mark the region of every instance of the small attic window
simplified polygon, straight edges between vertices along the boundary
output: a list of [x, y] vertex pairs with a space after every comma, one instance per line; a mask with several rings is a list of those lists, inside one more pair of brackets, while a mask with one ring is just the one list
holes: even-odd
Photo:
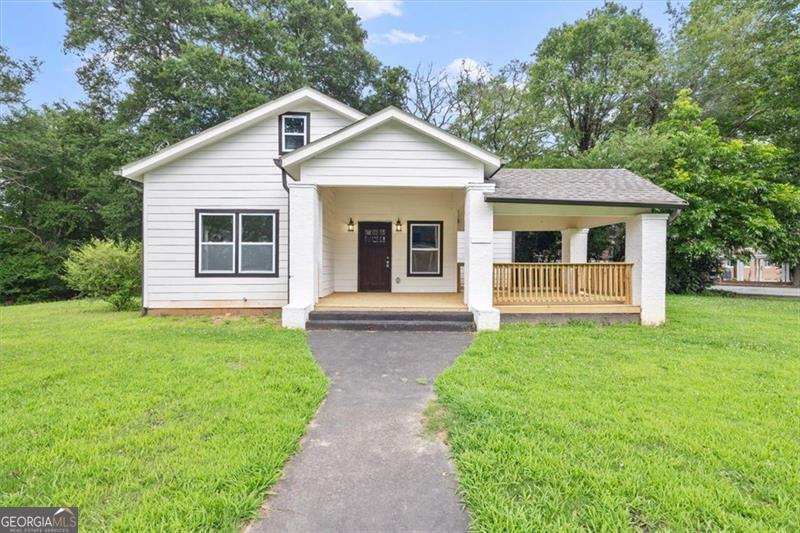
[[279, 152], [283, 154], [299, 148], [310, 142], [310, 113], [289, 112], [279, 116]]

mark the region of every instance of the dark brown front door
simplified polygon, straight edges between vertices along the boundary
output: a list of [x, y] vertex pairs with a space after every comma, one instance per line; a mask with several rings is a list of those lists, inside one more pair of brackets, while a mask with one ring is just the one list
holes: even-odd
[[358, 290], [366, 292], [391, 292], [391, 224], [382, 222], [358, 222], [359, 239], [358, 258]]

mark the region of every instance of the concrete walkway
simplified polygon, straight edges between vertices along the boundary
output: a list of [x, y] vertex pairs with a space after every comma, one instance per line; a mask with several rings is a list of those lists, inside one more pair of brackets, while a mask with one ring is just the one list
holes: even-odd
[[434, 396], [432, 382], [471, 342], [472, 334], [458, 333], [313, 331], [309, 335], [312, 352], [332, 382], [329, 394], [301, 444], [301, 451], [288, 463], [285, 474], [266, 503], [264, 517], [249, 528], [254, 532], [290, 532], [345, 531], [350, 532], [429, 531], [446, 532], [467, 530], [469, 522], [456, 494], [457, 484], [447, 448], [443, 443], [422, 436], [422, 411]]

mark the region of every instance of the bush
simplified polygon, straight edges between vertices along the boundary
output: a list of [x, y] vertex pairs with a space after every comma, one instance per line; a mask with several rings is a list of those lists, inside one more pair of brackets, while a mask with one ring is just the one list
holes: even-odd
[[59, 276], [66, 254], [64, 247], [51, 243], [43, 243], [26, 234], [0, 231], [0, 304], [22, 304], [40, 301], [69, 298], [73, 293]]
[[66, 272], [63, 278], [69, 286], [84, 296], [99, 298], [109, 302], [118, 311], [129, 307], [141, 291], [141, 244], [137, 242], [119, 243], [109, 240], [95, 239], [77, 249], [71, 251], [64, 264]]

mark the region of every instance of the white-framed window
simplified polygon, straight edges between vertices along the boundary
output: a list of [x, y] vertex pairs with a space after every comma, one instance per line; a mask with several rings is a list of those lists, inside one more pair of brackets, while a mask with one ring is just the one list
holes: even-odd
[[310, 113], [291, 112], [280, 115], [279, 120], [280, 153], [285, 153], [290, 152], [303, 146], [310, 141]]
[[206, 273], [234, 273], [234, 257], [235, 247], [234, 243], [235, 223], [235, 215], [231, 213], [199, 213], [199, 272]]
[[253, 276], [274, 277], [278, 275], [278, 210], [196, 210], [197, 235], [195, 276]]
[[407, 272], [408, 276], [442, 276], [442, 245], [443, 221], [408, 221], [408, 267]]
[[275, 272], [275, 215], [271, 213], [239, 213], [239, 220], [240, 235], [239, 242], [239, 273], [254, 273], [271, 274]]

